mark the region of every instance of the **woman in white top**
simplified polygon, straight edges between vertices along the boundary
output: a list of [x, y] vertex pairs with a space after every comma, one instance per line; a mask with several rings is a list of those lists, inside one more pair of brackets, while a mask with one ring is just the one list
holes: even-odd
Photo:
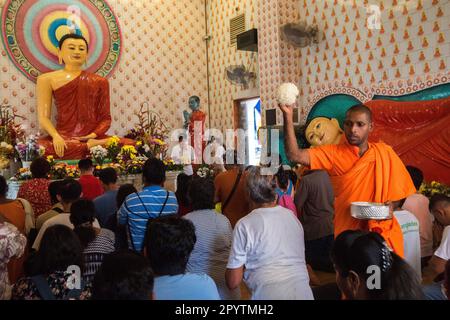
[[252, 294], [252, 300], [274, 300], [278, 299], [289, 300], [312, 300], [313, 296], [309, 283], [309, 278], [305, 261], [304, 234], [301, 224], [291, 211], [277, 205], [276, 186], [276, 181], [272, 175], [263, 175], [259, 167], [251, 167], [248, 172], [247, 189], [249, 200], [253, 209], [248, 215], [239, 220], [234, 229], [231, 252], [229, 257], [226, 274], [227, 285], [231, 289], [238, 287], [243, 279]]

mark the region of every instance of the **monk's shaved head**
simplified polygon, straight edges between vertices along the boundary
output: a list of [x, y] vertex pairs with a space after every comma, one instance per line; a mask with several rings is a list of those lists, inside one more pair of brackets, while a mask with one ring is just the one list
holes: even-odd
[[348, 117], [349, 114], [355, 112], [363, 113], [367, 115], [369, 122], [372, 122], [372, 112], [370, 108], [363, 104], [357, 104], [359, 105], [355, 105], [349, 108], [346, 113], [346, 117]]

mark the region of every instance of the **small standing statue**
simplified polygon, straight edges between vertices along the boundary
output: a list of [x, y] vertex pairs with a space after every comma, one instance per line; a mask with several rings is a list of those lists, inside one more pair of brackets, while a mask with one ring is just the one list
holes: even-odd
[[[195, 152], [196, 159], [202, 159], [201, 155], [202, 155], [205, 145], [203, 141], [204, 131], [204, 127], [206, 116], [206, 114], [200, 110], [200, 98], [197, 96], [191, 96], [189, 99], [189, 107], [192, 111], [190, 114], [186, 109], [183, 113], [185, 121], [184, 128], [189, 131], [190, 141], [191, 146], [194, 148]], [[197, 129], [197, 133], [195, 132]]]

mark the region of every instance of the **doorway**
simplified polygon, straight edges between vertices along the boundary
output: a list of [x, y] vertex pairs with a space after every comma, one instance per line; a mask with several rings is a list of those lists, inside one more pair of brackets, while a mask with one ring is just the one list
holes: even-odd
[[237, 110], [236, 111], [237, 118], [235, 122], [235, 128], [241, 128], [246, 131], [245, 142], [245, 165], [259, 165], [260, 161], [262, 147], [258, 138], [258, 132], [261, 126], [261, 102], [259, 97], [255, 97], [253, 98], [245, 99], [236, 101], [235, 105]]

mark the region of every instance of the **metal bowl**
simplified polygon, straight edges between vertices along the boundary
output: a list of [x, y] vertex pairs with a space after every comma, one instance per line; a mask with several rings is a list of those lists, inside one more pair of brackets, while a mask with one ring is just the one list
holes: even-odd
[[379, 220], [392, 219], [392, 215], [390, 213], [389, 206], [382, 203], [364, 202], [351, 202], [351, 216], [357, 219], [372, 220]]

